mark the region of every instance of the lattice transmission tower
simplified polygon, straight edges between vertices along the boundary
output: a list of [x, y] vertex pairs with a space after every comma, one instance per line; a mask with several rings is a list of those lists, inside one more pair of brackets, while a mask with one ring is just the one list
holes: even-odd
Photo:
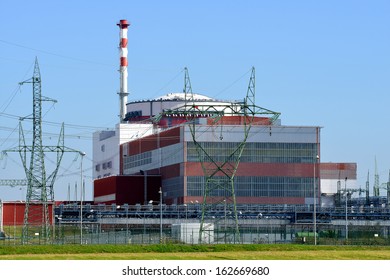
[[[235, 188], [234, 180], [249, 133], [255, 116], [264, 115], [268, 116], [270, 126], [281, 114], [255, 105], [255, 68], [252, 68], [251, 75], [246, 96], [243, 102], [222, 102], [218, 103], [212, 102], [197, 102], [194, 97], [187, 68], [185, 68], [184, 88], [185, 98], [185, 105], [174, 109], [164, 111], [160, 117], [165, 116], [185, 116], [192, 138], [193, 142], [188, 144], [188, 146], [195, 149], [204, 174], [204, 178], [202, 212], [200, 222], [199, 243], [208, 242], [213, 234], [215, 226], [225, 231], [224, 238], [226, 242], [240, 242], [240, 237]], [[228, 146], [223, 144], [227, 144], [228, 140], [224, 139], [224, 134], [229, 135], [228, 126], [224, 125], [224, 117], [232, 116], [239, 117], [242, 135], [242, 138], [235, 142], [229, 142]], [[214, 131], [219, 133], [219, 140], [212, 145], [201, 136], [210, 128]], [[223, 211], [224, 215], [212, 216], [215, 210]], [[207, 125], [200, 125], [200, 118], [207, 118]], [[239, 137], [237, 133], [234, 137]], [[219, 147], [219, 151], [215, 150]]]
[[380, 189], [379, 176], [377, 166], [377, 161], [375, 156], [375, 169], [374, 180], [373, 193], [374, 197], [379, 197], [379, 192], [380, 194], [379, 189]]
[[[49, 204], [53, 203], [54, 199], [54, 184], [64, 152], [81, 152], [64, 146], [64, 123], [62, 125], [57, 145], [53, 146], [42, 145], [42, 102], [47, 101], [52, 102], [56, 102], [56, 100], [42, 96], [41, 91], [41, 76], [37, 58], [36, 57], [33, 75], [31, 79], [22, 82], [19, 84], [31, 83], [33, 90], [33, 111], [31, 119], [33, 126], [32, 132], [33, 136], [31, 145], [26, 144], [25, 138], [21, 122], [19, 124], [19, 146], [15, 148], [3, 151], [4, 155], [8, 152], [18, 152], [20, 156], [26, 176], [27, 184], [26, 201], [22, 234], [22, 244], [29, 244], [31, 239], [39, 237], [40, 242], [45, 243], [49, 243], [51, 236], [51, 225], [52, 213], [49, 213]], [[45, 161], [45, 153], [52, 152], [57, 154], [55, 169], [48, 175], [46, 172]]]

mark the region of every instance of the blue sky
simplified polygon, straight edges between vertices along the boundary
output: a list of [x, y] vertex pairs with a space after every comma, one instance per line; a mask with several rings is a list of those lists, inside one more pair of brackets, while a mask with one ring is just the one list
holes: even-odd
[[[116, 23], [121, 19], [129, 19], [129, 100], [152, 98], [170, 92], [182, 91], [183, 85], [183, 68], [188, 67], [194, 92], [222, 99], [241, 99], [245, 97], [251, 67], [256, 66], [256, 105], [280, 112], [283, 125], [323, 126], [321, 137], [321, 162], [356, 162], [358, 166], [358, 186], [364, 187], [368, 170], [372, 186], [376, 157], [381, 183], [387, 181], [390, 164], [390, 152], [388, 146], [390, 117], [387, 108], [390, 102], [390, 1], [332, 1], [202, 1], [23, 1], [17, 1], [3, 1], [0, 5], [0, 138], [0, 151], [18, 145], [18, 116], [28, 116], [32, 110], [32, 90], [30, 84], [19, 87], [18, 83], [31, 77], [34, 58], [38, 57], [42, 78], [42, 95], [58, 100], [55, 105], [44, 103], [43, 112], [45, 116], [44, 133], [44, 145], [54, 141], [61, 122], [65, 122], [66, 146], [85, 151], [87, 155], [84, 161], [85, 173], [90, 177], [92, 162], [92, 131], [113, 126], [118, 122], [119, 56], [118, 52], [119, 32]], [[65, 156], [56, 187], [56, 199], [66, 199], [69, 183], [72, 189], [79, 177], [81, 160], [70, 154]], [[9, 154], [6, 164], [0, 162], [0, 178], [24, 178], [18, 154]], [[18, 188], [0, 187], [0, 200], [24, 199], [25, 193]], [[87, 199], [92, 197], [91, 180], [87, 180]], [[27, 121], [22, 123], [27, 132], [31, 126]]]

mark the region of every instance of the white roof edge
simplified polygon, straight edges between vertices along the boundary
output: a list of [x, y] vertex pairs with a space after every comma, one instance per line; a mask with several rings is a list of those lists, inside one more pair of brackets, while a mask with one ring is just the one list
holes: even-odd
[[[177, 93], [169, 93], [158, 97], [153, 100], [185, 100], [185, 93], [179, 92], [175, 92]], [[192, 93], [195, 100], [214, 100], [214, 99], [204, 95], [193, 93]]]

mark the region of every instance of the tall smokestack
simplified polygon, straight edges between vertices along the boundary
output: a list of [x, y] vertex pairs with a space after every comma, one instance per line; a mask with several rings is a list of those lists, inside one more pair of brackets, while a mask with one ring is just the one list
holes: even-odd
[[120, 76], [120, 90], [119, 94], [120, 100], [120, 113], [119, 117], [121, 122], [123, 122], [125, 118], [126, 112], [127, 97], [129, 93], [128, 92], [127, 82], [128, 74], [127, 68], [128, 64], [127, 56], [128, 52], [127, 47], [128, 43], [127, 34], [129, 23], [125, 20], [121, 20], [117, 25], [119, 26], [120, 30], [120, 41], [119, 45], [120, 61], [120, 70], [119, 68]]

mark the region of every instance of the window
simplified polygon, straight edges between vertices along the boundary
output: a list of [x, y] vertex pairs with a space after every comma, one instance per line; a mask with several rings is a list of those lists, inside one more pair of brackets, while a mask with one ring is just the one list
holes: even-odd
[[96, 172], [97, 171], [100, 171], [100, 164], [97, 164], [95, 167]]
[[[237, 197], [313, 197], [313, 178], [299, 177], [289, 177], [255, 176], [243, 177], [239, 176], [234, 178], [235, 192]], [[203, 196], [205, 184], [204, 177], [196, 176], [189, 176], [187, 179], [187, 196]], [[209, 186], [209, 196], [230, 196], [229, 188], [215, 188], [215, 185], [211, 184]], [[228, 180], [224, 177], [215, 177], [215, 184], [228, 186], [229, 184]]]
[[[250, 143], [246, 143], [241, 155], [241, 162], [251, 162], [274, 163], [313, 163], [317, 152], [317, 145], [312, 143]], [[198, 161], [210, 161], [210, 158], [206, 156], [206, 152], [215, 162], [223, 162], [230, 158], [236, 160], [238, 153], [236, 152], [238, 147], [237, 143], [223, 142], [225, 143], [211, 142], [197, 142], [205, 152], [199, 155], [197, 151], [194, 143], [188, 142], [187, 145], [187, 161], [197, 162]]]
[[151, 151], [140, 154], [133, 155], [131, 156], [127, 156], [123, 158], [124, 160], [124, 170], [130, 169], [135, 167], [144, 165], [149, 164], [152, 162], [152, 153], [150, 152]]

